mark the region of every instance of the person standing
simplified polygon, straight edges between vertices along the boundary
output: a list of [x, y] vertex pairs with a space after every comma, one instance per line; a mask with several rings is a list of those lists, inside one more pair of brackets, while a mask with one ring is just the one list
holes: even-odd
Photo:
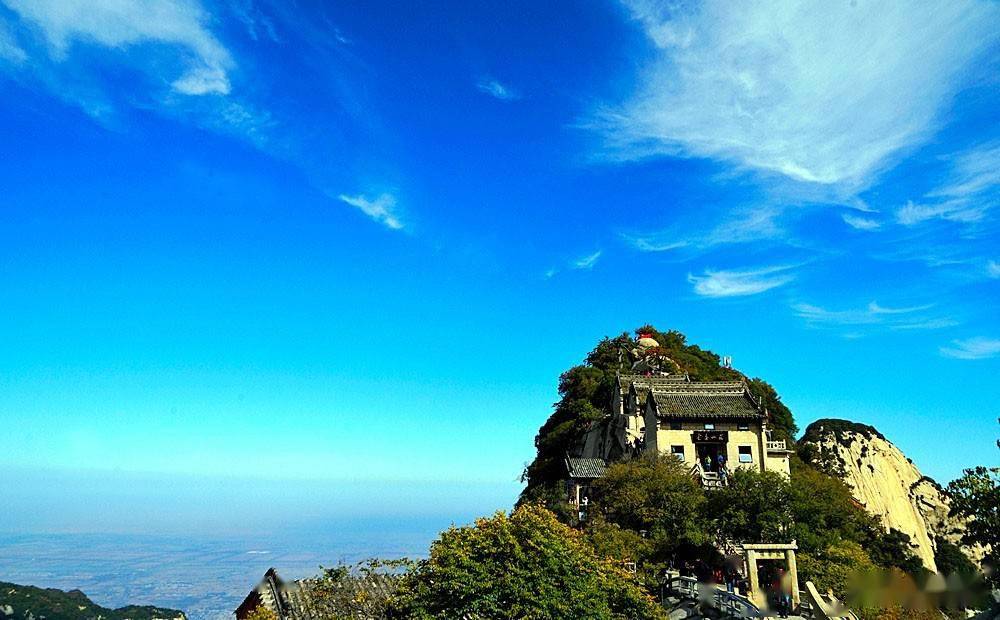
[[791, 611], [792, 602], [791, 598], [792, 586], [792, 576], [790, 571], [782, 570], [780, 574], [780, 585], [781, 607], [783, 613], [782, 617], [787, 618]]

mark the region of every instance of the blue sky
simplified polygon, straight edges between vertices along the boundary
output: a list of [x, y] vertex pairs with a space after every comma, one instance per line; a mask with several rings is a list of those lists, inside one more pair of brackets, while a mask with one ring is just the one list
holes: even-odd
[[457, 506], [455, 488], [479, 488], [476, 506], [508, 506], [538, 427], [549, 414], [558, 373], [581, 359], [597, 340], [647, 322], [677, 330], [774, 383], [803, 426], [820, 417], [843, 417], [875, 424], [931, 475], [947, 482], [965, 466], [997, 462], [996, 376], [1000, 370], [1000, 82], [1000, 6], [993, 2], [664, 3], [653, 2], [357, 3], [179, 0], [0, 0], [0, 215], [0, 418], [5, 429], [0, 463], [22, 481], [96, 479], [109, 494], [143, 476], [178, 481], [263, 478], [434, 485]]

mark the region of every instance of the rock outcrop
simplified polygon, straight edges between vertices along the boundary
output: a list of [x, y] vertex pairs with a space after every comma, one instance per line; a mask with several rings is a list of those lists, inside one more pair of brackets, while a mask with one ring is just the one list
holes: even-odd
[[[949, 516], [950, 500], [942, 487], [921, 472], [901, 451], [872, 426], [842, 420], [825, 419], [816, 421], [808, 427], [800, 443], [803, 453], [813, 464], [842, 479], [850, 488], [856, 500], [871, 513], [881, 518], [886, 527], [897, 529], [910, 537], [914, 552], [928, 569], [936, 570], [935, 557], [936, 539], [942, 538], [958, 545], [965, 524]], [[970, 557], [977, 558], [977, 550], [965, 550]]]

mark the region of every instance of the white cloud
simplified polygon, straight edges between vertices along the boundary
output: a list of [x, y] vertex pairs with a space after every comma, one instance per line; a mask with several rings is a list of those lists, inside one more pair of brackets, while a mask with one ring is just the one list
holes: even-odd
[[919, 306], [896, 308], [884, 307], [873, 301], [869, 303], [867, 308], [868, 312], [873, 315], [890, 315], [909, 314], [926, 310], [932, 307], [932, 304]]
[[957, 359], [968, 360], [976, 360], [992, 358], [1000, 354], [1000, 339], [996, 339], [981, 337], [977, 337], [963, 340], [953, 340], [949, 346], [939, 348], [940, 352], [943, 356]]
[[6, 24], [0, 21], [0, 59], [4, 59], [18, 64], [24, 62], [27, 58], [27, 54], [18, 44], [14, 36], [7, 27]]
[[476, 85], [479, 90], [498, 99], [507, 101], [521, 99], [520, 93], [511, 87], [491, 78], [483, 78], [478, 81]]
[[1000, 278], [1000, 263], [990, 260], [987, 264], [987, 274], [992, 278]]
[[906, 226], [912, 226], [935, 219], [964, 223], [980, 222], [997, 201], [996, 189], [1000, 188], [1000, 141], [992, 141], [943, 158], [948, 165], [945, 174], [938, 187], [927, 193], [919, 203], [910, 201], [896, 212], [897, 221]]
[[911, 201], [896, 211], [896, 221], [905, 226], [913, 226], [929, 220], [939, 219], [956, 222], [967, 223], [975, 222], [982, 219], [987, 209], [985, 205], [971, 203], [963, 199], [957, 199], [935, 204], [917, 204]]
[[669, 237], [661, 234], [650, 236], [635, 236], [623, 233], [622, 238], [636, 249], [643, 252], [663, 252], [687, 247], [690, 243], [684, 240], [673, 240]]
[[[864, 309], [832, 310], [806, 303], [793, 304], [792, 308], [798, 316], [814, 326], [839, 327], [883, 326], [895, 330], [922, 330], [941, 329], [955, 326], [959, 322], [947, 317], [927, 317], [924, 313], [933, 307], [933, 304], [905, 307], [887, 307], [872, 301]], [[860, 337], [860, 332], [851, 332], [852, 337]]]
[[169, 79], [174, 90], [186, 95], [228, 94], [230, 90], [228, 74], [234, 63], [228, 51], [206, 27], [210, 17], [195, 0], [146, 0], [135, 2], [124, 0], [1, 0], [12, 10], [18, 13], [22, 20], [33, 24], [42, 30], [49, 44], [52, 55], [58, 59], [66, 58], [72, 44], [96, 44], [118, 49], [145, 43], [155, 43], [183, 48], [187, 68], [183, 74]]
[[948, 159], [952, 163], [949, 178], [946, 184], [930, 193], [929, 197], [961, 198], [978, 195], [1000, 186], [1000, 141], [994, 141], [955, 155]]
[[868, 231], [878, 230], [881, 226], [879, 222], [873, 219], [853, 215], [845, 212], [842, 216], [843, 221], [854, 229]]
[[943, 122], [941, 111], [962, 84], [966, 66], [1000, 37], [996, 24], [1000, 9], [995, 3], [961, 0], [941, 4], [912, 0], [888, 4], [872, 0], [852, 2], [784, 2], [762, 1], [688, 4], [653, 0], [623, 0], [658, 51], [656, 60], [649, 66], [638, 93], [619, 108], [601, 114], [610, 149], [626, 159], [658, 154], [722, 159], [750, 168], [779, 173], [797, 180], [856, 189], [869, 183], [891, 156], [926, 139]]
[[688, 275], [688, 281], [694, 285], [694, 290], [698, 295], [710, 297], [726, 297], [756, 295], [791, 282], [795, 277], [791, 274], [785, 273], [791, 266], [776, 266], [752, 270], [730, 271], [719, 271], [707, 270], [700, 276]]
[[772, 206], [766, 206], [757, 208], [737, 210], [727, 215], [723, 221], [706, 231], [692, 233], [681, 226], [668, 230], [651, 233], [637, 234], [622, 234], [623, 239], [639, 251], [648, 252], [660, 252], [689, 247], [702, 249], [720, 245], [755, 242], [781, 237], [785, 232], [776, 222], [783, 210]]
[[338, 196], [339, 200], [360, 210], [374, 220], [393, 230], [399, 230], [404, 227], [396, 212], [396, 199], [392, 194], [384, 193], [373, 200], [369, 199], [362, 195], [352, 196], [342, 194]]
[[889, 327], [894, 330], [929, 330], [942, 329], [956, 326], [960, 323], [954, 319], [946, 318], [929, 319], [895, 324]]
[[571, 266], [575, 269], [583, 269], [587, 270], [592, 269], [600, 258], [603, 252], [599, 250], [591, 254], [580, 258], [572, 262]]

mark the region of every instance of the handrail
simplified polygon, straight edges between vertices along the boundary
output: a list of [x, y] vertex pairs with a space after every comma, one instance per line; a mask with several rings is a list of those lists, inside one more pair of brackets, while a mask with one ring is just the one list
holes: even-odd
[[787, 444], [785, 440], [768, 440], [767, 443], [767, 451], [781, 451], [787, 449]]
[[[669, 573], [663, 583], [664, 590], [679, 594], [686, 598], [691, 599], [703, 600], [716, 609], [726, 615], [744, 618], [758, 618], [762, 616], [759, 608], [750, 601], [747, 597], [726, 591], [720, 587], [701, 584], [694, 578]], [[706, 598], [703, 593], [705, 587], [712, 588], [712, 595]]]

